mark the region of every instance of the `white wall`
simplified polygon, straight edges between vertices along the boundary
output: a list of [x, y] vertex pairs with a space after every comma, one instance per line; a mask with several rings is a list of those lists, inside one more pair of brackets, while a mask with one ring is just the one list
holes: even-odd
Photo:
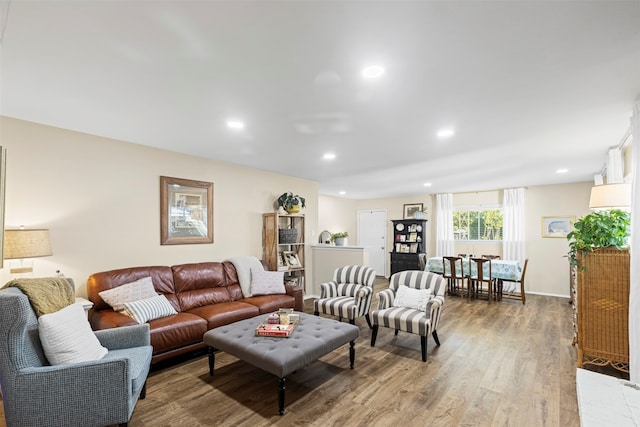
[[[233, 256], [246, 255], [262, 258], [262, 213], [274, 211], [274, 201], [286, 190], [302, 195], [307, 199], [306, 220], [306, 240], [310, 243], [317, 228], [317, 183], [306, 180], [80, 133], [5, 117], [0, 117], [1, 144], [8, 150], [6, 185], [6, 228], [15, 228], [23, 224], [26, 228], [49, 228], [53, 256], [34, 259], [34, 277], [52, 276], [58, 269], [75, 280], [79, 295], [86, 295], [86, 279], [92, 273], [110, 269], [149, 265], [170, 265], [189, 262], [220, 261]], [[160, 246], [160, 175], [214, 182], [214, 244]], [[0, 273], [1, 284], [10, 279], [7, 260]], [[307, 266], [307, 281], [313, 276], [310, 262]]]

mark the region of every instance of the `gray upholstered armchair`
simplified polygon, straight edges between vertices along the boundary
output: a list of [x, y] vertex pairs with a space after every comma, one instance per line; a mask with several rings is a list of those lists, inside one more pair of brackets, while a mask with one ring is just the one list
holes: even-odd
[[150, 344], [149, 327], [145, 324], [95, 332], [101, 344], [109, 350], [101, 360], [71, 364], [51, 366], [46, 359], [38, 334], [38, 320], [27, 297], [19, 289], [13, 287], [0, 290], [0, 384], [7, 426], [101, 426], [117, 424], [127, 425], [139, 397], [144, 399], [146, 379], [149, 371], [152, 351]]
[[367, 323], [371, 329], [371, 324], [369, 313], [373, 296], [373, 286], [375, 278], [375, 272], [372, 268], [364, 266], [346, 266], [335, 269], [333, 281], [321, 284], [321, 298], [314, 300], [314, 314], [319, 316], [319, 312], [339, 317], [340, 319], [347, 318], [352, 325], [357, 317], [365, 316]]

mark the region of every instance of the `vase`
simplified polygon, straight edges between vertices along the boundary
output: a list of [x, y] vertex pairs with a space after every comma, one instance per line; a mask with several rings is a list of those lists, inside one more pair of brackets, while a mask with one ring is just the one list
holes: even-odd
[[344, 246], [345, 244], [345, 238], [335, 238], [334, 241], [335, 245], [338, 246]]
[[299, 204], [298, 204], [291, 206], [287, 207], [287, 212], [290, 214], [294, 214], [299, 212], [300, 211], [300, 207]]
[[425, 213], [421, 211], [418, 211], [414, 213], [414, 219], [424, 219], [426, 215], [425, 214]]

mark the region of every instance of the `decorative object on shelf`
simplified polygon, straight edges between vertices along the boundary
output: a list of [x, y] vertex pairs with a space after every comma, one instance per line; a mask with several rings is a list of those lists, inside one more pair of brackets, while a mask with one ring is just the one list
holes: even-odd
[[161, 245], [186, 244], [213, 243], [213, 183], [161, 176], [160, 180], [161, 220]]
[[319, 243], [326, 244], [330, 244], [331, 234], [329, 231], [325, 230], [321, 232], [319, 236]]
[[302, 268], [303, 266], [300, 259], [295, 251], [283, 251], [282, 254], [285, 261], [285, 262], [289, 268], [293, 269], [294, 268]]
[[422, 219], [415, 216], [419, 211], [421, 213], [418, 215], [424, 215], [423, 210], [423, 204], [421, 203], [416, 203], [412, 204], [404, 204], [404, 219]]
[[396, 230], [399, 231], [403, 231], [404, 229], [404, 224], [400, 223], [396, 225]]
[[279, 206], [284, 208], [289, 214], [298, 213], [300, 209], [300, 207], [305, 208], [306, 206], [306, 201], [304, 197], [297, 195], [295, 195], [291, 192], [284, 192], [277, 200]]
[[286, 229], [279, 229], [279, 239], [280, 243], [285, 244], [287, 244], [296, 243], [298, 235], [298, 230], [294, 228], [290, 228]]
[[330, 240], [337, 246], [344, 246], [345, 242], [345, 238], [348, 237], [348, 232], [337, 232], [339, 233], [335, 233], [331, 234]]
[[279, 215], [286, 215], [288, 213], [284, 208], [283, 206], [279, 206], [278, 211], [277, 211]]
[[568, 233], [573, 229], [573, 225], [575, 222], [575, 216], [544, 216], [542, 219], [542, 238], [566, 238]]

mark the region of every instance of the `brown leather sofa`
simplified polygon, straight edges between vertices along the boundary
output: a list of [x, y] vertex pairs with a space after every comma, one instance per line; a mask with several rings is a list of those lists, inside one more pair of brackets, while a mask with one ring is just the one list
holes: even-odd
[[132, 282], [145, 277], [151, 277], [156, 291], [165, 295], [178, 313], [174, 315], [150, 321], [151, 343], [153, 347], [152, 363], [204, 348], [203, 335], [210, 329], [262, 314], [276, 311], [280, 308], [292, 308], [297, 311], [303, 311], [303, 290], [299, 287], [285, 286], [286, 294], [267, 295], [244, 298], [234, 265], [229, 262], [207, 262], [170, 266], [159, 266], [137, 267], [107, 271], [93, 274], [88, 278], [87, 287], [88, 298], [94, 303], [90, 316], [92, 328], [97, 330], [137, 324], [131, 317], [115, 311], [100, 298], [99, 292]]

